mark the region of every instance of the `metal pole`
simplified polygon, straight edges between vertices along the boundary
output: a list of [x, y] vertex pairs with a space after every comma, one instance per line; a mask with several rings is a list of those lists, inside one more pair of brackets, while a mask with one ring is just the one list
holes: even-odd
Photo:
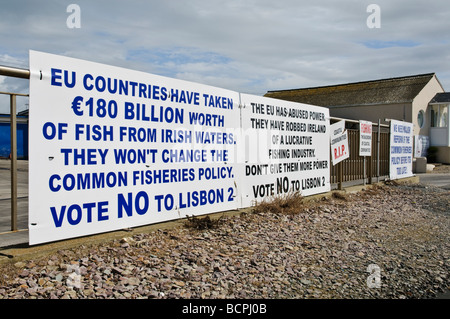
[[12, 94], [10, 96], [10, 114], [11, 136], [11, 190], [11, 231], [17, 231], [17, 131], [16, 108], [16, 95]]
[[377, 142], [377, 182], [379, 182], [380, 172], [380, 141], [381, 131], [380, 133], [381, 127], [381, 119], [378, 119], [378, 125]]
[[363, 156], [363, 185], [366, 185], [366, 156]]
[[15, 68], [11, 67], [3, 66], [0, 65], [0, 75], [4, 76], [8, 76], [21, 78], [28, 79], [30, 78], [30, 71], [25, 69]]

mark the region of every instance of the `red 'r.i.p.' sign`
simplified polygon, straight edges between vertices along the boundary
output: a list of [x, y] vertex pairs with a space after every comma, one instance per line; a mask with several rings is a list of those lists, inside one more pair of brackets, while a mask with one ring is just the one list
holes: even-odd
[[330, 126], [330, 141], [333, 166], [349, 157], [349, 153], [348, 140], [347, 132], [345, 129], [345, 121], [342, 121], [335, 123]]

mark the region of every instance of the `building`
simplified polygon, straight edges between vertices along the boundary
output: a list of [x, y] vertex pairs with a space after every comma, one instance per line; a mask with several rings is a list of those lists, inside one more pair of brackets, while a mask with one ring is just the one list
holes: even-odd
[[[19, 113], [16, 118], [17, 122], [17, 159], [28, 159], [28, 110]], [[11, 127], [10, 123], [11, 119], [9, 114], [0, 114], [0, 158], [9, 158], [11, 151]]]
[[434, 73], [416, 75], [368, 81], [326, 86], [285, 90], [269, 91], [264, 96], [279, 99], [327, 107], [330, 109], [330, 116], [358, 120], [366, 120], [377, 123], [379, 119], [384, 123], [385, 119], [394, 119], [414, 123], [414, 135], [423, 140], [427, 141], [429, 145], [438, 147], [438, 161], [444, 163], [450, 163], [450, 145], [449, 114], [448, 109], [450, 102], [450, 93], [447, 94]]
[[[437, 93], [430, 102], [429, 105], [430, 137], [431, 142], [432, 140], [432, 146], [436, 146], [438, 149], [438, 160], [441, 160], [443, 162], [449, 163], [450, 155], [450, 144], [449, 113], [450, 97], [450, 93]], [[424, 120], [426, 122], [426, 116]]]

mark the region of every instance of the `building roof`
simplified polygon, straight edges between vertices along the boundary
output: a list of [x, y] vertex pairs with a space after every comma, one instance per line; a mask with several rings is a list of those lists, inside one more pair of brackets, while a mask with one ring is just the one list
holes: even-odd
[[376, 80], [335, 85], [297, 89], [269, 91], [263, 96], [291, 101], [327, 107], [367, 105], [405, 103], [410, 103], [433, 77], [436, 73], [429, 73], [416, 75]]
[[430, 102], [430, 104], [446, 103], [450, 103], [450, 92], [445, 92], [443, 93], [437, 93]]

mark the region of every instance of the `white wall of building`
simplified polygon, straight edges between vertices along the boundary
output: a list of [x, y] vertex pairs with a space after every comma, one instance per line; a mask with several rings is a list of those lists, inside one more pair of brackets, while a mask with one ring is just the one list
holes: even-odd
[[[421, 135], [430, 136], [431, 111], [429, 105], [429, 103], [436, 94], [445, 92], [442, 86], [436, 77], [436, 74], [433, 77], [418, 94], [413, 101], [412, 106], [412, 116], [411, 120], [414, 125], [414, 135]], [[423, 127], [421, 129], [418, 122], [418, 115], [420, 111], [423, 111], [425, 116], [424, 123]]]

